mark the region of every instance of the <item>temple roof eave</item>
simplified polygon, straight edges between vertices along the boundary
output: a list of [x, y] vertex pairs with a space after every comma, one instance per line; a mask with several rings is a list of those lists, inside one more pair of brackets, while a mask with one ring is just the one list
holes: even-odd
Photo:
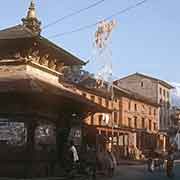
[[71, 105], [74, 103], [78, 106], [83, 108], [83, 111], [90, 112], [97, 112], [110, 113], [112, 112], [108, 109], [96, 103], [91, 101], [84, 97], [80, 94], [78, 94], [76, 90], [71, 88], [71, 86], [68, 87], [61, 82], [62, 83], [54, 84], [50, 83], [46, 80], [40, 79], [36, 76], [35, 75], [23, 72], [11, 74], [7, 72], [8, 73], [1, 74], [0, 79], [0, 94], [25, 94], [23, 95], [29, 94], [36, 95], [53, 96], [58, 98], [56, 99], [55, 97], [55, 101], [57, 100], [56, 104], [58, 104], [58, 99], [66, 99], [64, 100], [68, 103], [67, 104]]
[[22, 25], [18, 25], [2, 30], [0, 30], [0, 44], [2, 41], [2, 45], [4, 45], [4, 42], [7, 41], [13, 41], [24, 40], [35, 41], [37, 42], [42, 46], [48, 49], [48, 51], [52, 51], [53, 55], [56, 56], [57, 60], [62, 60], [60, 59], [64, 58], [68, 61], [67, 62], [71, 63], [75, 65], [85, 65], [86, 63], [82, 60], [71, 53], [62, 48], [55, 44], [53, 42], [42, 36], [32, 32], [31, 30], [26, 27]]

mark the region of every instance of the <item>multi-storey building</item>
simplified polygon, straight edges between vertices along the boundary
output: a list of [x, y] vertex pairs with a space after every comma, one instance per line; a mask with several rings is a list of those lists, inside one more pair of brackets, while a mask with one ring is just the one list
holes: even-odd
[[164, 139], [162, 139], [163, 142], [160, 141], [158, 132], [159, 128], [159, 104], [154, 102], [150, 99], [144, 97], [125, 89], [115, 86], [114, 85], [114, 89], [115, 97], [113, 102], [106, 93], [103, 98], [103, 92], [96, 96], [89, 96], [87, 93], [86, 97], [88, 97], [93, 101], [100, 104], [113, 112], [112, 114], [96, 113], [89, 116], [85, 121], [88, 125], [97, 127], [98, 133], [106, 136], [107, 142], [112, 144], [120, 151], [122, 156], [127, 156], [127, 149], [134, 147], [143, 153], [146, 153], [146, 151], [158, 148], [158, 147], [163, 149], [165, 144]]
[[180, 108], [179, 107], [175, 107], [175, 106], [171, 108], [171, 113], [172, 127], [176, 128], [180, 128], [179, 125], [180, 127]]
[[180, 108], [175, 106], [171, 108], [171, 117], [172, 125], [170, 129], [169, 130], [169, 137], [170, 141], [173, 145], [175, 142], [177, 146], [180, 151]]
[[137, 93], [146, 97], [150, 99], [154, 102], [162, 105], [161, 106], [159, 113], [160, 119], [159, 124], [160, 130], [166, 130], [171, 126], [170, 109], [171, 102], [170, 101], [170, 91], [173, 87], [168, 83], [164, 81], [139, 73], [135, 73], [135, 74], [130, 75], [115, 81], [114, 83], [118, 86], [131, 90], [133, 92]]

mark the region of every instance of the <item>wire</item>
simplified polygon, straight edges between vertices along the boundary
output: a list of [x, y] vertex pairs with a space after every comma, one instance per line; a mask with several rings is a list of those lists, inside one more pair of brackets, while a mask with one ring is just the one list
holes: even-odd
[[54, 21], [53, 22], [46, 25], [41, 29], [45, 29], [58, 23], [62, 21], [75, 15], [79, 14], [84, 11], [88, 11], [87, 10], [96, 6], [104, 2], [106, 0], [100, 0], [84, 8], [80, 9], [76, 11], [66, 15]]
[[54, 38], [62, 36], [71, 34], [77, 32], [85, 30], [93, 27], [99, 24], [100, 22], [108, 20], [119, 15], [127, 12], [139, 6], [140, 6], [148, 1], [149, 0], [142, 0], [144, 1], [137, 2], [137, 3], [119, 11], [107, 17], [102, 20], [95, 22], [95, 23], [84, 26], [74, 29], [74, 30], [61, 33], [50, 36], [49, 38]]

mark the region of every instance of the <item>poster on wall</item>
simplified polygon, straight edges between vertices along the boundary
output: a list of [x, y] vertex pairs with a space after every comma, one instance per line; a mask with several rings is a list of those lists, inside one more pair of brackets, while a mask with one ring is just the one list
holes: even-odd
[[72, 127], [70, 131], [69, 138], [69, 140], [73, 140], [74, 144], [78, 146], [82, 145], [81, 144], [82, 136], [82, 132], [81, 127], [77, 126], [76, 127]]
[[22, 122], [14, 122], [4, 119], [0, 119], [0, 142], [3, 142], [7, 144], [16, 145], [23, 145], [27, 140], [27, 130], [24, 123]]

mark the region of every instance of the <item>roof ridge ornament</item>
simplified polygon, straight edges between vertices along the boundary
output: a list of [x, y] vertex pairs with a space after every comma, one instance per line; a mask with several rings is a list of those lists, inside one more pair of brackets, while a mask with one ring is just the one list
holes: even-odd
[[30, 5], [28, 9], [27, 15], [26, 18], [24, 18], [22, 19], [23, 25], [24, 26], [28, 28], [34, 33], [38, 34], [38, 36], [41, 32], [41, 27], [40, 29], [41, 23], [36, 16], [36, 14], [35, 1], [33, 0], [31, 0]]
[[34, 0], [31, 0], [31, 1], [28, 12], [27, 17], [28, 18], [36, 18], [35, 5], [35, 4]]

